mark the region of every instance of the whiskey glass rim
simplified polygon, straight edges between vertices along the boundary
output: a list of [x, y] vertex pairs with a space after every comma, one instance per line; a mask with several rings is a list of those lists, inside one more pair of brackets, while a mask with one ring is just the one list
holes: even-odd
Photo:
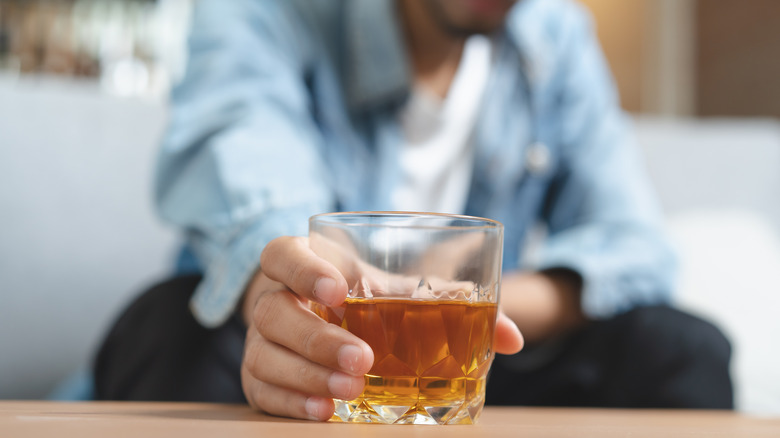
[[[349, 212], [335, 212], [316, 214], [309, 218], [310, 224], [316, 224], [346, 227], [391, 228], [424, 229], [451, 230], [491, 230], [502, 231], [504, 226], [500, 221], [474, 216], [455, 214], [428, 212], [404, 211], [351, 211]], [[425, 222], [400, 222], [394, 223], [393, 221], [403, 219], [423, 219]], [[379, 222], [373, 223], [363, 220], [371, 218], [379, 219]], [[446, 223], [453, 220], [459, 221], [459, 225], [452, 225]], [[437, 224], [440, 220], [441, 224]]]

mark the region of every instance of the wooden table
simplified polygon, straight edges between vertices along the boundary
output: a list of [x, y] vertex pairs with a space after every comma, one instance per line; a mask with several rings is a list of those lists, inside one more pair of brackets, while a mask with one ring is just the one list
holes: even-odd
[[448, 437], [499, 437], [506, 436], [527, 438], [544, 437], [664, 437], [780, 437], [780, 419], [753, 418], [729, 412], [703, 411], [576, 409], [535, 408], [486, 408], [478, 424], [473, 426], [423, 426], [319, 423], [278, 418], [252, 412], [247, 406], [233, 405], [171, 403], [130, 403], [108, 402], [73, 403], [0, 401], [0, 438], [32, 437], [81, 438], [102, 437], [247, 437], [320, 438], [364, 436], [369, 437]]

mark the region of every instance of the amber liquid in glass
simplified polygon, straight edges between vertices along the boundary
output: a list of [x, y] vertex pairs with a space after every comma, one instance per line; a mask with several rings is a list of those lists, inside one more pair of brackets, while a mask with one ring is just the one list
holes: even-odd
[[415, 412], [435, 418], [438, 423], [471, 423], [480, 413], [484, 400], [486, 376], [493, 357], [492, 343], [497, 313], [497, 304], [480, 302], [420, 300], [385, 298], [354, 299], [349, 297], [343, 305], [335, 309], [312, 303], [312, 309], [323, 319], [346, 329], [368, 343], [373, 350], [375, 358], [374, 365], [365, 377], [365, 388], [360, 397], [351, 401], [337, 402], [337, 416], [343, 421], [368, 421], [366, 417], [378, 416], [384, 422], [402, 422], [408, 417], [413, 421]]

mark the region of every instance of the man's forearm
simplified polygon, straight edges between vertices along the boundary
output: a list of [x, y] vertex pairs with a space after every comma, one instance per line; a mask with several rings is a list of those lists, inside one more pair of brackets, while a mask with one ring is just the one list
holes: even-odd
[[530, 273], [510, 273], [505, 275], [502, 284], [501, 308], [519, 327], [527, 342], [534, 343], [571, 331], [584, 324], [586, 319], [581, 309], [580, 298], [582, 283], [581, 278], [576, 273], [566, 270], [550, 270], [550, 271]]

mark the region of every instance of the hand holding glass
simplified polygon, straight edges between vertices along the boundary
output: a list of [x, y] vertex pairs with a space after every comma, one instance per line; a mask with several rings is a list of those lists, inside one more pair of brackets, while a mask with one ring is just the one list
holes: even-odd
[[356, 400], [336, 400], [335, 421], [407, 424], [471, 424], [478, 418], [484, 404], [486, 377], [494, 355], [493, 347], [501, 274], [503, 226], [497, 222], [473, 217], [432, 214], [366, 212], [316, 215], [310, 219], [309, 245], [315, 254], [335, 265], [346, 279], [350, 289], [346, 301], [340, 307], [330, 308], [312, 301], [311, 307], [321, 318], [344, 328], [367, 342], [374, 352], [374, 365], [365, 377], [364, 392]]

